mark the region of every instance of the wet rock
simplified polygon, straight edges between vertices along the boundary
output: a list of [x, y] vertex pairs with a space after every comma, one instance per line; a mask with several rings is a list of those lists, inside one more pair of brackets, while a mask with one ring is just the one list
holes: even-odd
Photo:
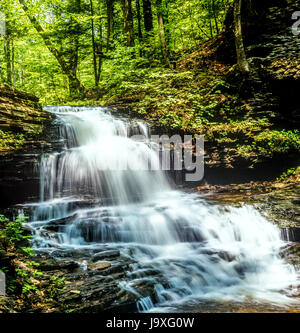
[[39, 269], [42, 271], [51, 271], [62, 270], [73, 271], [80, 267], [80, 266], [77, 262], [71, 261], [57, 260], [53, 259], [49, 259], [47, 260], [39, 261]]
[[219, 251], [217, 255], [222, 259], [226, 261], [231, 262], [237, 259], [236, 258], [234, 255], [233, 255], [229, 253], [224, 251]]
[[180, 240], [184, 242], [202, 242], [206, 239], [202, 236], [201, 230], [195, 228], [189, 227], [185, 227], [179, 235], [180, 236]]
[[146, 276], [152, 277], [160, 275], [162, 273], [158, 270], [153, 269], [149, 268], [150, 269], [145, 268], [147, 269], [141, 269], [131, 272], [128, 273], [128, 275], [129, 277], [135, 279], [135, 278], [139, 278], [148, 277]]
[[152, 280], [139, 280], [137, 281], [132, 283], [131, 285], [142, 298], [149, 297], [152, 299], [156, 299], [156, 296], [155, 287], [157, 283], [156, 281]]
[[125, 290], [120, 289], [117, 282], [111, 279], [105, 278], [99, 278], [97, 275], [86, 280], [84, 280], [82, 284], [77, 284], [76, 288], [71, 283], [60, 297], [60, 303], [63, 309], [71, 309], [76, 312], [85, 313], [95, 313], [99, 312], [120, 309], [129, 309], [136, 310], [136, 306], [137, 296]]
[[288, 243], [285, 248], [283, 248], [280, 254], [281, 257], [285, 259], [285, 261], [292, 265], [298, 270], [300, 269], [300, 244], [298, 243]]
[[120, 230], [118, 226], [114, 224], [109, 224], [105, 222], [101, 222], [97, 221], [96, 224], [94, 220], [89, 221], [85, 219], [76, 224], [76, 228], [80, 231], [80, 235], [86, 242], [105, 243], [113, 242], [117, 242], [121, 240], [120, 235]]
[[111, 263], [103, 261], [101, 262], [99, 262], [88, 265], [88, 269], [91, 270], [98, 270], [98, 271], [106, 269], [110, 267], [111, 267]]
[[97, 261], [105, 259], [109, 259], [116, 258], [120, 256], [120, 251], [116, 250], [107, 250], [109, 251], [105, 251], [97, 253], [93, 256], [92, 261]]
[[300, 243], [300, 228], [281, 228], [281, 236], [283, 240], [290, 242], [295, 242]]
[[117, 264], [113, 265], [102, 273], [106, 275], [119, 274], [123, 274], [125, 277], [126, 272], [129, 268], [129, 265], [126, 263], [119, 263], [121, 264]]
[[62, 259], [63, 258], [73, 260], [79, 260], [90, 259], [92, 255], [92, 251], [82, 250], [81, 249], [67, 250], [66, 250], [59, 249], [51, 252], [51, 256], [58, 259]]
[[74, 216], [70, 216], [72, 217], [68, 217], [55, 220], [50, 221], [44, 228], [45, 229], [49, 231], [57, 232], [63, 227], [70, 223], [71, 223], [74, 218]]

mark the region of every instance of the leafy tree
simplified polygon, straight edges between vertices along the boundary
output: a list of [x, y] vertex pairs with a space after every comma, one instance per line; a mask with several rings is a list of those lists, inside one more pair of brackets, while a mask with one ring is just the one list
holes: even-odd
[[[56, 21], [57, 25], [54, 33], [48, 33], [39, 22], [34, 13], [34, 8], [29, 7], [25, 0], [19, 0], [19, 1], [32, 24], [38, 33], [39, 33], [48, 49], [56, 59], [60, 65], [63, 72], [68, 78], [69, 82], [70, 96], [75, 97], [84, 92], [84, 88], [83, 86], [77, 77], [78, 59], [80, 24], [75, 15], [80, 13], [81, 4], [81, 0], [68, 0], [65, 6], [60, 2], [54, 3], [54, 5], [48, 8], [49, 12], [45, 16], [48, 14], [49, 18]], [[52, 39], [53, 37], [58, 41], [59, 38], [59, 47], [56, 47]], [[65, 40], [64, 46], [61, 42], [63, 37]], [[62, 19], [57, 19], [57, 15], [61, 15]]]
[[235, 0], [234, 5], [234, 27], [235, 41], [237, 57], [237, 63], [238, 67], [241, 72], [245, 73], [249, 72], [249, 65], [247, 61], [244, 47], [242, 31], [242, 21], [241, 16], [242, 4], [242, 0]]
[[4, 46], [0, 49], [1, 81], [15, 87], [32, 93], [42, 98], [42, 103], [62, 103], [69, 98], [74, 99], [83, 98], [91, 92], [97, 92], [97, 96], [115, 85], [122, 85], [122, 80], [129, 76], [142, 74], [149, 67], [167, 67], [174, 64], [177, 58], [184, 52], [195, 50], [200, 42], [210, 39], [222, 30], [227, 9], [234, 0], [66, 0], [1, 0], [0, 10], [5, 12], [8, 28], [6, 36], [0, 36], [0, 43]]

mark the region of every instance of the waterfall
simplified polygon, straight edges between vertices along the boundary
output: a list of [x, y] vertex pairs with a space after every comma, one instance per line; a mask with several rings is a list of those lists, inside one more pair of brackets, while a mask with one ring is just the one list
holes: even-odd
[[[62, 120], [61, 133], [66, 142], [67, 149], [61, 153], [51, 154], [43, 157], [41, 165], [41, 201], [49, 200], [69, 194], [74, 195], [89, 194], [97, 198], [119, 204], [130, 203], [134, 198], [144, 200], [152, 197], [157, 193], [169, 187], [161, 171], [151, 172], [147, 171], [149, 163], [156, 164], [156, 169], [159, 169], [159, 161], [156, 154], [144, 143], [131, 140], [128, 135], [137, 134], [144, 135], [147, 140], [147, 132], [144, 124], [138, 122], [132, 126], [128, 123], [113, 117], [106, 111], [85, 110], [79, 111], [59, 112], [58, 117]], [[129, 164], [132, 170], [128, 169]]]
[[[234, 207], [211, 204], [198, 194], [189, 194], [172, 189], [164, 173], [159, 168], [159, 157], [149, 144], [150, 129], [143, 122], [124, 119], [113, 116], [106, 108], [68, 107], [48, 107], [47, 111], [54, 112], [60, 125], [60, 135], [65, 147], [63, 151], [44, 155], [41, 162], [41, 202], [32, 205], [34, 212], [31, 224], [34, 235], [34, 244], [37, 249], [50, 249], [54, 247], [73, 248], [100, 247], [106, 244], [119, 250], [135, 262], [128, 274], [128, 280], [121, 285], [134, 292], [137, 282], [146, 281], [153, 285], [154, 295], [142, 297], [137, 305], [141, 311], [155, 311], [155, 307], [176, 310], [186, 303], [195, 303], [205, 300], [250, 300], [286, 304], [291, 302], [289, 287], [297, 284], [297, 275], [295, 269], [280, 257], [280, 250], [285, 244], [281, 239], [279, 229], [264, 218], [251, 206]], [[146, 138], [143, 142], [130, 139], [132, 134], [141, 134]], [[54, 223], [57, 229], [52, 235], [44, 228]], [[156, 171], [146, 171], [150, 162], [158, 167]], [[132, 170], [119, 168], [129, 163], [135, 166]]]

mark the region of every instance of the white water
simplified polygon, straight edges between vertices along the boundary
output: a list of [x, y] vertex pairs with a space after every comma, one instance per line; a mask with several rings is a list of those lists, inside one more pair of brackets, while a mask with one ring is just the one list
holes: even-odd
[[[155, 299], [142, 296], [136, 307], [142, 311], [174, 311], [183, 304], [195, 304], [207, 300], [258, 301], [286, 305], [293, 301], [287, 296], [297, 284], [297, 275], [293, 267], [285, 263], [279, 256], [280, 249], [286, 244], [280, 239], [280, 230], [264, 218], [251, 205], [238, 208], [212, 205], [199, 196], [172, 190], [163, 172], [131, 171], [117, 171], [119, 163], [130, 162], [144, 167], [150, 161], [159, 164], [159, 160], [155, 152], [150, 149], [146, 143], [133, 141], [128, 137], [132, 134], [149, 134], [149, 130], [143, 123], [126, 121], [113, 117], [106, 109], [96, 108], [52, 107], [48, 110], [56, 113], [61, 125], [61, 136], [65, 138], [66, 146], [63, 152], [43, 156], [41, 164], [41, 202], [34, 205], [35, 211], [32, 226], [35, 233], [35, 244], [39, 248], [63, 247], [61, 248], [97, 247], [109, 244], [110, 248], [116, 248], [136, 262], [128, 274], [128, 280], [121, 283], [121, 287], [138, 294], [134, 286], [139, 282], [151, 281], [155, 290]], [[54, 234], [50, 234], [44, 230], [43, 226], [69, 216], [69, 223]], [[108, 170], [108, 166], [114, 166], [113, 170]]]

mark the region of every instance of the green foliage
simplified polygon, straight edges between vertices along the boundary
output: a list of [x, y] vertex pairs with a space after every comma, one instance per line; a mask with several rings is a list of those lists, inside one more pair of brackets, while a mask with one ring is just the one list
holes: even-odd
[[21, 247], [21, 249], [25, 254], [26, 256], [31, 257], [29, 256], [34, 256], [35, 252], [31, 247]]
[[258, 151], [258, 152], [270, 157], [277, 153], [281, 154], [285, 154], [299, 151], [300, 147], [300, 134], [298, 130], [293, 131], [289, 130], [290, 131], [284, 130], [279, 131], [277, 130], [270, 130], [259, 133], [255, 138], [255, 141], [253, 145], [253, 149]]
[[37, 270], [35, 267], [39, 266], [39, 264], [33, 261], [26, 261], [25, 264], [25, 268], [17, 268], [16, 271], [16, 280], [22, 287], [22, 293], [23, 295], [32, 294], [36, 293], [39, 290], [36, 282], [38, 282], [33, 279], [39, 276], [43, 275], [43, 273]]
[[18, 133], [14, 133], [0, 130], [0, 151], [2, 147], [3, 148], [14, 148], [16, 149], [22, 147], [25, 141], [24, 134]]
[[[18, 249], [20, 244], [27, 242], [31, 239], [31, 235], [28, 235], [22, 224], [26, 222], [27, 218], [25, 217], [18, 217], [13, 221], [9, 221], [4, 215], [0, 215], [0, 243], [5, 250], [12, 248]], [[23, 246], [19, 249], [24, 249], [28, 252], [28, 248]]]
[[[136, 0], [132, 0], [132, 8], [134, 24], [135, 47], [127, 47], [127, 35], [124, 31], [124, 21], [121, 1], [114, 1], [114, 29], [113, 36], [108, 41], [108, 15], [105, 1], [92, 0], [94, 13], [91, 12], [90, 0], [77, 1], [73, 0], [53, 0], [33, 1], [25, 0], [28, 10], [27, 14], [34, 16], [44, 31], [43, 35], [38, 33], [24, 11], [18, 0], [2, 0], [0, 6], [0, 11], [5, 12], [8, 30], [6, 36], [0, 36], [0, 43], [9, 47], [0, 49], [0, 63], [5, 65], [0, 67], [0, 81], [13, 85], [18, 89], [30, 92], [38, 96], [44, 104], [61, 104], [69, 101], [69, 84], [67, 75], [59, 62], [46, 45], [42, 37], [47, 35], [53, 47], [60, 53], [70, 69], [73, 68], [76, 75], [87, 89], [95, 89], [93, 61], [92, 19], [94, 23], [94, 35], [97, 48], [96, 55], [101, 62], [100, 85], [100, 91], [108, 91], [112, 89], [126, 89], [129, 77], [137, 79], [145, 74], [148, 68], [163, 68], [164, 60], [162, 55], [156, 4], [152, 1], [153, 31], [147, 35], [142, 20], [141, 24], [142, 34], [142, 39], [137, 38], [138, 32]], [[178, 0], [174, 1], [162, 0], [161, 10], [165, 19], [164, 25], [166, 37], [168, 53], [171, 62], [176, 61], [184, 53], [196, 49], [199, 43], [209, 39], [217, 34], [224, 26], [224, 20], [227, 9], [232, 1], [214, 0]], [[12, 66], [13, 82], [9, 82], [7, 70], [7, 65]]]
[[[28, 256], [32, 256], [35, 252], [30, 248], [22, 245], [26, 243], [30, 241], [31, 237], [26, 231], [23, 226], [27, 219], [26, 217], [19, 217], [12, 221], [8, 220], [4, 215], [0, 215], [0, 247], [6, 251], [18, 251], [22, 253], [22, 255]], [[23, 268], [17, 267], [12, 273], [12, 268], [2, 267], [1, 269], [6, 273], [7, 277], [7, 290], [12, 293], [21, 286], [21, 290], [23, 294], [27, 294], [35, 292], [37, 290], [35, 285], [34, 285], [31, 280], [35, 276], [41, 274], [33, 267], [38, 265], [36, 262], [30, 261], [26, 261]]]
[[30, 247], [22, 245], [29, 242], [31, 238], [27, 233], [23, 226], [27, 219], [26, 217], [19, 217], [12, 221], [8, 220], [4, 215], [0, 215], [0, 248], [7, 252], [11, 252], [18, 253], [18, 263], [13, 264], [13, 263], [6, 267], [0, 267], [0, 270], [6, 274], [7, 282], [7, 291], [12, 294], [19, 294], [24, 298], [28, 298], [36, 297], [36, 295], [40, 293], [40, 283], [39, 278], [48, 279], [48, 284], [45, 290], [46, 297], [54, 298], [61, 292], [65, 283], [65, 279], [57, 276], [44, 276], [44, 273], [38, 270], [40, 264], [29, 258], [35, 255], [35, 251]]
[[288, 169], [285, 173], [284, 171], [281, 176], [280, 175], [279, 180], [283, 180], [282, 181], [291, 176], [297, 175], [296, 174], [296, 168], [292, 168]]
[[277, 155], [285, 155], [299, 152], [300, 146], [300, 134], [298, 130], [272, 130], [260, 128], [262, 129], [256, 134], [252, 134], [249, 138], [250, 144], [240, 145], [237, 148], [240, 155], [244, 157], [248, 157], [254, 155], [259, 155], [267, 158], [271, 158]]
[[[267, 120], [245, 119], [246, 110], [241, 107], [238, 96], [232, 95], [230, 88], [224, 77], [194, 64], [201, 65], [199, 44], [217, 35], [223, 28], [227, 10], [234, 1], [212, 0], [162, 0], [160, 7], [156, 1], [152, 1], [153, 31], [146, 32], [143, 19], [140, 25], [142, 36], [138, 33], [138, 17], [136, 0], [132, 0], [134, 46], [128, 46], [127, 33], [124, 28], [125, 18], [121, 1], [114, 1], [112, 35], [108, 34], [109, 13], [105, 1], [91, 0], [54, 0], [34, 1], [24, 0], [28, 7], [28, 12], [23, 8], [18, 0], [3, 0], [0, 5], [0, 11], [5, 12], [8, 29], [6, 36], [0, 36], [0, 42], [4, 47], [0, 48], [0, 63], [5, 65], [0, 68], [0, 77], [2, 81], [39, 96], [43, 104], [70, 104], [75, 102], [68, 97], [70, 78], [67, 74], [68, 70], [76, 76], [88, 91], [85, 97], [95, 99], [99, 105], [121, 101], [133, 107], [136, 113], [165, 127], [195, 134], [202, 133], [209, 140], [229, 146], [236, 145], [237, 153], [245, 157], [259, 155], [269, 158], [277, 154], [287, 154], [299, 150], [299, 131], [266, 130], [270, 125]], [[25, 140], [24, 136], [0, 131], [0, 149], [21, 147]], [[157, 17], [160, 11], [163, 15], [167, 54], [169, 59], [165, 61], [162, 50], [161, 32]], [[45, 41], [45, 36], [67, 65], [66, 70]], [[95, 86], [94, 59], [101, 70], [99, 86]], [[30, 15], [36, 19], [44, 32], [40, 34], [30, 19]], [[8, 65], [12, 66], [14, 82], [8, 82]], [[75, 104], [93, 104], [96, 102], [83, 98]], [[183, 57], [192, 66], [181, 66]]]
[[66, 279], [64, 278], [59, 277], [55, 276], [50, 276], [50, 283], [46, 291], [49, 297], [55, 299], [63, 290], [63, 288], [66, 282]]
[[227, 88], [227, 84], [212, 74], [203, 72], [185, 71], [178, 71], [160, 68], [142, 70], [133, 68], [129, 75], [123, 79], [122, 85], [116, 85], [110, 89], [104, 99], [108, 103], [112, 103], [119, 98], [131, 103], [137, 113], [166, 127], [194, 133], [203, 132], [206, 126], [214, 124], [218, 121], [227, 122], [239, 117], [242, 111], [238, 106], [238, 101], [236, 96], [232, 96], [224, 92]]

